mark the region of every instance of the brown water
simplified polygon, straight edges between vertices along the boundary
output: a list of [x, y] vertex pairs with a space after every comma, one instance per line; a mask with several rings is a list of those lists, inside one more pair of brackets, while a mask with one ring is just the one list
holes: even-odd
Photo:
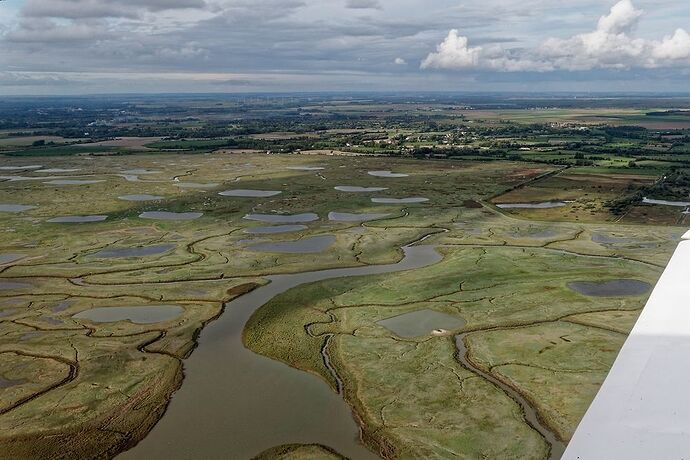
[[181, 388], [173, 397], [166, 413], [148, 436], [134, 448], [119, 457], [123, 459], [248, 459], [269, 448], [288, 443], [318, 443], [326, 445], [353, 459], [371, 459], [378, 458], [360, 443], [358, 427], [346, 402], [320, 378], [249, 351], [242, 343], [242, 332], [247, 321], [257, 309], [278, 295], [299, 285], [328, 279], [395, 272], [423, 267], [439, 262], [441, 257], [432, 246], [412, 246], [404, 248], [405, 258], [397, 264], [326, 270], [268, 277], [271, 282], [227, 304], [223, 315], [204, 329], [195, 352], [184, 363], [185, 379]]

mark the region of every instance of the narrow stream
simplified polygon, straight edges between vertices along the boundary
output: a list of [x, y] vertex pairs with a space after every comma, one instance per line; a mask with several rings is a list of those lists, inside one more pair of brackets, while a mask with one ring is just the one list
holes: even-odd
[[462, 366], [498, 387], [516, 402], [520, 405], [525, 421], [544, 438], [550, 447], [549, 460], [558, 460], [562, 457], [565, 450], [565, 444], [558, 439], [555, 434], [546, 426], [540, 420], [537, 412], [531, 404], [518, 392], [511, 387], [505, 384], [491, 374], [483, 371], [472, 364], [467, 358], [468, 351], [463, 340], [470, 332], [457, 335], [455, 339], [457, 351], [457, 358]]
[[249, 351], [242, 343], [242, 332], [247, 321], [257, 309], [281, 293], [300, 285], [328, 279], [388, 273], [425, 267], [439, 262], [442, 258], [431, 245], [403, 247], [405, 257], [397, 264], [325, 270], [267, 277], [270, 283], [228, 303], [222, 316], [203, 330], [198, 347], [184, 363], [185, 379], [181, 388], [174, 395], [164, 416], [142, 442], [119, 457], [123, 459], [167, 459], [174, 458], [197, 459], [248, 459], [273, 446], [291, 443], [317, 443], [329, 446], [343, 455], [357, 460], [379, 458], [360, 443], [359, 429], [346, 402], [318, 377]]

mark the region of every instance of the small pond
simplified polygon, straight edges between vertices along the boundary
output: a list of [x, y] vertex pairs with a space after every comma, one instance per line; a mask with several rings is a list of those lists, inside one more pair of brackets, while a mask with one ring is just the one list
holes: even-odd
[[123, 321], [127, 320], [135, 324], [150, 324], [173, 320], [179, 317], [185, 311], [182, 307], [174, 305], [160, 305], [156, 306], [111, 307], [100, 307], [87, 310], [74, 315], [73, 318], [78, 319], [83, 319], [98, 323]]
[[104, 249], [89, 255], [89, 257], [104, 258], [116, 258], [139, 257], [163, 254], [173, 249], [176, 246], [172, 244], [164, 244], [160, 245], [124, 248], [112, 248]]
[[236, 189], [234, 190], [230, 190], [224, 191], [219, 193], [219, 195], [229, 197], [254, 197], [259, 198], [276, 196], [282, 193], [281, 191], [256, 190], [242, 189]]
[[204, 215], [200, 212], [180, 212], [182, 213], [163, 211], [147, 211], [140, 214], [139, 217], [143, 219], [160, 220], [181, 221], [185, 221], [194, 220]]
[[39, 173], [68, 173], [81, 171], [81, 169], [79, 168], [68, 169], [64, 168], [51, 168], [49, 169], [43, 169], [37, 170], [34, 172]]
[[324, 251], [334, 244], [336, 237], [332, 235], [322, 235], [293, 241], [285, 241], [270, 243], [262, 243], [253, 245], [248, 247], [249, 250], [259, 252], [285, 253], [298, 254], [319, 253]]
[[401, 337], [409, 338], [429, 335], [436, 331], [440, 331], [455, 330], [465, 325], [465, 321], [460, 318], [428, 309], [424, 309], [384, 319], [376, 323], [380, 325]]
[[87, 216], [66, 216], [56, 217], [48, 220], [47, 222], [54, 223], [85, 223], [100, 222], [104, 221], [109, 217], [106, 215], [89, 215]]
[[497, 204], [496, 206], [501, 209], [548, 209], [562, 207], [566, 206], [568, 204], [566, 202], [558, 201], [547, 201], [549, 202], [533, 203], [505, 203]]
[[10, 290], [25, 289], [33, 287], [31, 284], [19, 282], [14, 281], [0, 280], [0, 290]]
[[643, 281], [632, 279], [615, 279], [617, 280], [599, 281], [583, 281], [571, 282], [567, 284], [569, 288], [585, 296], [600, 297], [636, 296], [642, 295], [650, 291], [652, 287], [649, 283]]
[[263, 227], [255, 227], [246, 229], [244, 232], [250, 234], [274, 234], [287, 233], [307, 230], [309, 228], [305, 225], [293, 224], [289, 224], [287, 225], [282, 225]]
[[621, 244], [634, 243], [635, 239], [627, 237], [621, 237], [613, 235], [608, 234], [594, 233], [591, 238], [593, 242], [603, 244]]
[[7, 379], [1, 376], [0, 377], [0, 389], [3, 389], [21, 385], [25, 383], [28, 383], [28, 380], [24, 379]]
[[353, 193], [360, 193], [379, 192], [384, 191], [389, 189], [386, 187], [371, 187], [349, 186], [337, 186], [333, 188], [339, 191]]
[[105, 182], [105, 180], [87, 180], [65, 179], [58, 179], [55, 180], [44, 182], [44, 184], [53, 185], [85, 185], [94, 184], [98, 183]]
[[187, 189], [211, 189], [215, 188], [220, 185], [216, 183], [201, 183], [183, 182], [179, 182], [174, 184], [176, 186], [180, 188]]
[[399, 178], [406, 177], [410, 176], [408, 174], [398, 173], [394, 173], [391, 171], [369, 171], [368, 174], [372, 176], [378, 177], [393, 178]]
[[646, 198], [643, 198], [643, 203], [648, 204], [658, 205], [662, 205], [678, 207], [690, 207], [690, 202], [672, 201], [652, 199]]
[[328, 219], [331, 221], [348, 222], [362, 222], [376, 220], [385, 218], [391, 215], [387, 213], [350, 213], [330, 212], [328, 215]]
[[295, 223], [312, 222], [318, 220], [319, 216], [314, 213], [290, 214], [264, 214], [252, 213], [244, 216], [244, 219], [263, 222], [285, 224]]
[[26, 257], [26, 254], [12, 253], [3, 253], [5, 254], [0, 254], [0, 265], [2, 265], [10, 263], [17, 261]]
[[0, 166], [0, 170], [9, 171], [18, 171], [25, 170], [38, 169], [43, 168], [43, 165], [28, 165], [26, 166]]
[[156, 170], [138, 169], [131, 169], [122, 171], [124, 174], [137, 175], [157, 174], [161, 172], [161, 171]]
[[370, 200], [374, 203], [383, 204], [407, 204], [424, 203], [429, 201], [429, 198], [419, 197], [411, 197], [407, 198], [373, 198]]
[[152, 201], [161, 200], [165, 197], [156, 195], [144, 194], [133, 194], [131, 195], [125, 195], [118, 197], [120, 200], [127, 201]]
[[16, 213], [34, 209], [37, 207], [35, 206], [15, 204], [0, 204], [0, 212], [7, 212]]
[[316, 166], [292, 166], [286, 168], [290, 170], [309, 171], [315, 171], [324, 170], [325, 168], [326, 167]]

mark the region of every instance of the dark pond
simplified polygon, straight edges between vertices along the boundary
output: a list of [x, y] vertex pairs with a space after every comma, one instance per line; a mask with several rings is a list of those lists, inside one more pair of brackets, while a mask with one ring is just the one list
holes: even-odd
[[336, 237], [332, 235], [322, 235], [293, 241], [286, 241], [267, 243], [261, 243], [249, 246], [248, 249], [252, 251], [260, 252], [283, 253], [301, 254], [314, 253], [319, 253], [324, 251], [330, 247], [335, 242]]
[[185, 221], [194, 220], [204, 215], [203, 213], [197, 212], [184, 212], [180, 213], [164, 211], [147, 211], [140, 214], [139, 217], [143, 219], [160, 220], [181, 221]]
[[632, 279], [615, 279], [617, 280], [599, 281], [580, 281], [568, 283], [567, 286], [571, 289], [585, 296], [602, 297], [633, 296], [638, 296], [649, 292], [652, 287], [649, 283], [643, 281]]
[[244, 216], [244, 219], [263, 222], [284, 224], [297, 223], [310, 222], [318, 220], [319, 216], [315, 213], [289, 214], [264, 214], [252, 213]]

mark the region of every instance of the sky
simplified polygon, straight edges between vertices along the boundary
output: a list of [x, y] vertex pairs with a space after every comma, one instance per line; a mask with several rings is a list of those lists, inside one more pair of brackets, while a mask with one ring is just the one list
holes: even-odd
[[0, 95], [196, 92], [438, 91], [483, 92], [690, 92], [690, 2], [683, 0], [182, 0], [0, 0]]

